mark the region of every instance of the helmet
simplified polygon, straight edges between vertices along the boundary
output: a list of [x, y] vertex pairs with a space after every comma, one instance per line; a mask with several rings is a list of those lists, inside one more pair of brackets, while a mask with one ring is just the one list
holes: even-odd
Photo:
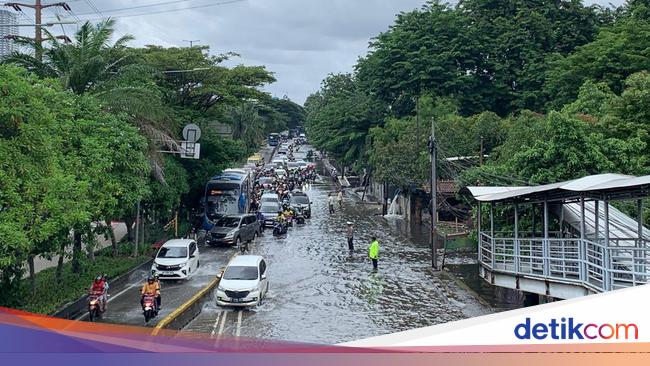
[[159, 279], [159, 275], [157, 274], [156, 274], [153, 276], [155, 280], [158, 280]]
[[100, 282], [102, 280], [102, 276], [98, 276], [95, 278], [95, 282]]
[[147, 282], [151, 283], [152, 282], [154, 281], [154, 278], [150, 276], [147, 278]]

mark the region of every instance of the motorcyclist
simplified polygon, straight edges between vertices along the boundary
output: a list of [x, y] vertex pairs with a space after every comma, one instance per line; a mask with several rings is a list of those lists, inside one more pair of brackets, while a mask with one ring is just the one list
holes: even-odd
[[161, 308], [161, 282], [157, 273], [155, 276], [154, 274], [154, 281], [157, 287], [157, 292], [156, 297], [157, 307], [159, 311]]
[[280, 225], [284, 225], [286, 222], [286, 218], [281, 210], [277, 212], [276, 220]]
[[104, 312], [106, 308], [106, 291], [107, 289], [106, 284], [102, 276], [100, 275], [95, 278], [89, 290], [89, 294], [97, 294], [101, 304], [102, 312]]
[[[150, 276], [147, 279], [141, 290], [141, 306], [144, 311], [144, 299], [147, 294], [156, 296], [156, 297], [160, 295], [159, 285], [157, 285], [154, 278]], [[156, 304], [157, 306], [158, 302], [156, 299]]]

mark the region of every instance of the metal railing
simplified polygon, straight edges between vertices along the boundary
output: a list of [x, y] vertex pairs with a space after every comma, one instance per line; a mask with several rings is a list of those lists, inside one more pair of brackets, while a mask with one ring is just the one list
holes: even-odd
[[601, 292], [644, 284], [650, 281], [650, 249], [647, 242], [629, 238], [609, 239], [609, 247], [602, 239], [597, 242], [578, 238], [528, 238], [492, 237], [487, 233], [481, 232], [479, 236], [479, 260], [482, 265], [492, 271], [558, 281], [573, 283]]

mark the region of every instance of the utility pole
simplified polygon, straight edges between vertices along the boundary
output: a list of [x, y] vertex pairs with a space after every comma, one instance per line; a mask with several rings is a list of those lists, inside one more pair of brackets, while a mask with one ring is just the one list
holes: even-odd
[[[42, 41], [51, 39], [51, 37], [43, 38], [42, 33], [42, 10], [46, 8], [58, 6], [67, 11], [71, 11], [71, 9], [67, 3], [63, 2], [48, 4], [42, 4], [42, 0], [35, 0], [35, 4], [15, 3], [5, 3], [4, 6], [12, 7], [16, 11], [22, 12], [21, 6], [34, 9], [35, 13], [35, 33], [34, 40], [36, 44], [35, 55], [38, 60], [42, 62]], [[60, 38], [68, 41], [69, 39], [65, 36], [54, 37], [56, 38]]]
[[190, 44], [190, 48], [193, 48], [193, 44], [196, 42], [197, 42], [201, 41], [197, 39], [195, 40], [183, 40], [183, 42], [188, 42]]
[[437, 254], [436, 250], [437, 236], [437, 218], [438, 214], [437, 209], [437, 151], [435, 133], [434, 119], [432, 116], [431, 121], [431, 134], [428, 145], [431, 159], [431, 178], [430, 182], [431, 196], [431, 240], [432, 262], [432, 268], [437, 270]]

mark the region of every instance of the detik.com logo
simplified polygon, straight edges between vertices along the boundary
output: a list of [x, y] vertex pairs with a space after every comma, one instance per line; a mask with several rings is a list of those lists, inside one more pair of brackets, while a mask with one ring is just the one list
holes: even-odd
[[602, 339], [606, 340], [613, 339], [619, 340], [638, 339], [639, 330], [635, 323], [625, 324], [620, 323], [614, 324], [601, 324], [577, 322], [571, 317], [562, 317], [559, 321], [554, 318], [547, 323], [531, 323], [531, 318], [526, 318], [524, 322], [515, 326], [514, 331], [515, 336], [519, 339], [524, 340], [536, 339], [537, 340], [551, 339], [558, 340]]

